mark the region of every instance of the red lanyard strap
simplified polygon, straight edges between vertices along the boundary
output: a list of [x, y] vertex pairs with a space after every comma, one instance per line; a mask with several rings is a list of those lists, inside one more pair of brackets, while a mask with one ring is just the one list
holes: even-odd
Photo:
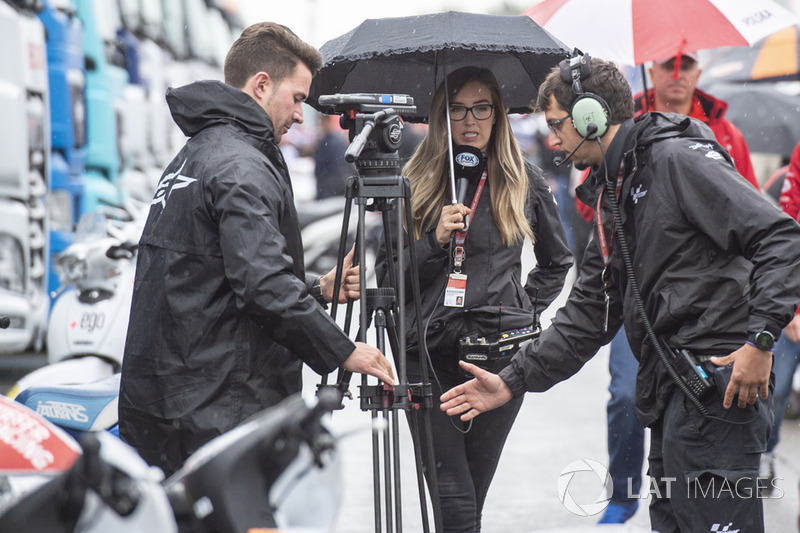
[[[465, 259], [464, 244], [469, 228], [469, 227], [463, 232], [457, 231], [454, 238], [455, 239], [454, 258], [453, 265], [456, 272], [460, 272], [462, 264]], [[474, 214], [479, 200], [485, 185], [487, 177], [487, 170], [484, 169], [483, 173], [479, 182], [471, 204], [470, 212]]]
[[[603, 188], [599, 194], [595, 211], [595, 217], [598, 233], [598, 238], [601, 248], [605, 269], [610, 264], [613, 242], [606, 238], [601, 211], [601, 205], [603, 194], [606, 188]], [[617, 199], [619, 199], [623, 180], [624, 169], [621, 165], [616, 184], [616, 190], [615, 194]], [[612, 215], [611, 226], [611, 233], [612, 239], [615, 228], [615, 221]]]
[[[601, 276], [603, 287], [605, 308], [603, 328], [604, 333], [608, 331], [608, 322], [610, 311], [610, 275], [609, 266], [611, 261], [611, 257], [613, 241], [606, 238], [605, 232], [602, 219], [601, 208], [602, 197], [605, 189], [604, 187], [599, 193], [595, 214], [595, 219], [598, 232], [598, 238], [603, 256], [604, 266]], [[624, 173], [624, 165], [621, 165], [616, 184], [615, 198], [619, 199]], [[612, 214], [611, 227], [611, 237], [613, 240], [613, 234], [615, 230], [615, 221]]]

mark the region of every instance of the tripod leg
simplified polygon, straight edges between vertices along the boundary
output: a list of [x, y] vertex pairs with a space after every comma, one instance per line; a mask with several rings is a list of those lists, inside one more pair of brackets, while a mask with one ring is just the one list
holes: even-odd
[[[407, 418], [411, 431], [414, 452], [417, 472], [417, 478], [418, 490], [420, 498], [420, 505], [422, 510], [423, 530], [426, 533], [430, 531], [430, 527], [428, 519], [427, 506], [425, 499], [425, 492], [424, 462], [422, 454], [422, 448], [420, 440], [419, 425], [418, 421], [420, 413], [415, 411], [407, 414]], [[431, 465], [430, 471], [435, 469], [435, 465]], [[435, 531], [442, 531], [439, 525]], [[430, 492], [433, 493], [433, 487]]]
[[[336, 321], [339, 293], [341, 282], [344, 259], [346, 254], [345, 249], [348, 231], [349, 231], [349, 222], [355, 187], [356, 187], [356, 180], [351, 177], [347, 182], [346, 191], [346, 201], [343, 216], [342, 230], [341, 231], [337, 259], [337, 272], [335, 276], [335, 281], [333, 298], [331, 304], [331, 316]], [[348, 302], [347, 309], [347, 313], [344, 332], [349, 334], [352, 311], [352, 302]], [[327, 386], [328, 376], [324, 374], [321, 378], [320, 387]], [[342, 376], [340, 371], [338, 380], [341, 384]]]
[[[385, 390], [381, 400], [381, 417], [385, 424], [383, 434], [383, 463], [384, 469], [385, 503], [387, 533], [393, 533], [392, 521], [393, 517], [393, 503], [392, 494], [394, 494], [398, 505], [395, 511], [400, 512], [399, 500], [400, 492], [393, 492], [392, 479], [399, 480], [399, 463], [397, 463], [397, 444], [394, 448], [395, 462], [392, 462], [392, 446], [397, 440], [396, 416], [390, 417], [389, 412], [393, 411], [394, 416], [397, 412], [392, 409], [394, 401], [393, 388], [391, 397], [386, 396]], [[387, 317], [384, 308], [377, 308], [375, 312], [374, 320], [376, 332], [376, 347], [384, 353], [386, 348]], [[402, 532], [402, 528], [397, 528], [398, 533]]]
[[[356, 182], [353, 178], [349, 178], [347, 185], [346, 200], [340, 237], [337, 261], [337, 269], [335, 277], [335, 281], [333, 299], [331, 303], [331, 316], [335, 321], [338, 305], [339, 293], [343, 272], [343, 264], [346, 253], [347, 235], [349, 231], [349, 222]], [[363, 290], [361, 295], [363, 298]]]
[[[414, 410], [406, 411], [407, 419], [412, 439], [415, 461], [422, 522], [424, 533], [430, 533], [430, 526], [428, 518], [428, 511], [426, 498], [425, 479], [424, 475], [425, 465], [422, 452], [423, 451], [420, 438], [419, 419], [420, 416], [425, 416], [429, 419], [430, 414], [427, 408], [423, 408], [423, 413]], [[388, 330], [389, 343], [393, 353], [397, 353], [398, 339], [397, 331], [390, 327]], [[431, 501], [438, 501], [438, 495], [434, 494], [436, 477], [434, 471], [434, 476], [431, 486]], [[428, 457], [433, 457], [431, 445], [428, 452]], [[432, 465], [431, 469], [435, 469], [435, 464], [432, 460], [428, 462]], [[441, 526], [437, 526], [437, 531], [442, 531]], [[401, 386], [408, 386], [408, 383], [401, 383]], [[426, 440], [430, 444], [430, 437]]]
[[[435, 456], [432, 439], [427, 438], [427, 453], [432, 467], [428, 473], [431, 488], [430, 494], [433, 510], [436, 532], [443, 530], [441, 519], [441, 510], [438, 492], [438, 478], [435, 466]], [[430, 381], [428, 370], [428, 354], [423, 341], [424, 335], [421, 319], [422, 315], [420, 298], [414, 298], [417, 333], [417, 337], [420, 341], [420, 364], [423, 387], [429, 387]], [[416, 269], [417, 261], [415, 248], [412, 243], [409, 247], [410, 270], [411, 276], [412, 294], [421, 295], [418, 272]], [[405, 202], [403, 201], [406, 227], [413, 228], [413, 218], [410, 200], [411, 196], [410, 185], [406, 180]], [[423, 409], [423, 418], [424, 430], [428, 436], [432, 436], [432, 431], [429, 408], [437, 408], [432, 405], [426, 405]], [[405, 356], [405, 339], [399, 339], [401, 353]], [[400, 322], [401, 327], [400, 331], [404, 331], [404, 322]], [[402, 321], [403, 310], [401, 306], [400, 312]], [[402, 220], [402, 214], [398, 213], [398, 218]], [[403, 302], [402, 298], [398, 301]]]
[[393, 517], [392, 506], [393, 501], [392, 496], [393, 491], [392, 481], [391, 442], [391, 438], [394, 432], [391, 426], [388, 414], [388, 410], [383, 410], [381, 416], [385, 423], [385, 430], [383, 433], [383, 454], [384, 474], [385, 496], [385, 502], [387, 533], [393, 533], [392, 521]]
[[[372, 437], [373, 459], [373, 497], [374, 513], [375, 533], [381, 533], [382, 529], [381, 501], [380, 468], [380, 461], [377, 451], [380, 445], [379, 440], [379, 435], [373, 430]], [[376, 410], [371, 411], [372, 425], [376, 427], [378, 415]], [[366, 385], [366, 378], [363, 378], [363, 384]]]
[[395, 516], [396, 528], [398, 532], [402, 532], [402, 497], [400, 461], [399, 424], [399, 419], [397, 410], [392, 410], [391, 416], [392, 416], [391, 422], [394, 429], [393, 434], [393, 458], [394, 456], [393, 468], [395, 473], [394, 478], [395, 510]]

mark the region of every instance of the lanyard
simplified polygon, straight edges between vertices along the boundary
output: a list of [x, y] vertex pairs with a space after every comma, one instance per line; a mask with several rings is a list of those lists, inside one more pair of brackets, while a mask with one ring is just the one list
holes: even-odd
[[[601, 211], [601, 205], [603, 194], [605, 191], [605, 186], [599, 193], [595, 214], [595, 220], [598, 232], [598, 240], [600, 245], [603, 258], [604, 266], [601, 276], [603, 287], [605, 307], [603, 331], [607, 333], [610, 304], [610, 273], [609, 266], [611, 262], [611, 257], [613, 241], [606, 238]], [[621, 164], [616, 184], [615, 198], [619, 199], [624, 175], [624, 163]], [[611, 227], [611, 238], [612, 240], [615, 228], [615, 221], [612, 212]]]
[[[461, 267], [465, 259], [464, 243], [471, 224], [470, 224], [464, 232], [456, 231], [455, 238], [454, 259], [453, 263], [455, 272], [461, 272]], [[483, 190], [487, 177], [487, 171], [485, 168], [484, 170], [473, 198], [470, 210], [474, 215], [476, 211], [475, 210]]]

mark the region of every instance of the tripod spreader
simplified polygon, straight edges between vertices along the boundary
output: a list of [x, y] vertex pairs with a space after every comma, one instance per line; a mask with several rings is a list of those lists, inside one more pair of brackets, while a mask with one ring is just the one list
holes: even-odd
[[419, 383], [392, 386], [384, 383], [377, 385], [360, 385], [360, 407], [362, 411], [373, 410], [371, 411], [390, 409], [410, 411], [417, 411], [423, 409], [429, 409], [433, 407], [431, 385]]

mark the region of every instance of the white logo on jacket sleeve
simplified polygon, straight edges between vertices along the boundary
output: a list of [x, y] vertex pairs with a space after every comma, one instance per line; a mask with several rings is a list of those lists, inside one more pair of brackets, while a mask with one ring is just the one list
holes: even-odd
[[690, 150], [695, 150], [702, 149], [706, 150], [705, 157], [716, 160], [720, 160], [724, 158], [719, 152], [715, 150], [715, 145], [711, 143], [696, 143], [689, 146]]
[[642, 187], [640, 184], [636, 189], [635, 191], [631, 189], [631, 194], [634, 204], [638, 204], [638, 201], [642, 198], [647, 194], [647, 190], [642, 191]]
[[[179, 169], [173, 173], [168, 173], [163, 176], [159, 182], [153, 199], [151, 205], [160, 203], [162, 208], [165, 208], [168, 194], [167, 193], [169, 190], [170, 194], [176, 190], [187, 187], [197, 180], [191, 177], [180, 175], [187, 161], [188, 160], [184, 160]], [[174, 185], [170, 186], [174, 180]]]
[[711, 143], [696, 143], [688, 147], [693, 150], [701, 149], [704, 149], [708, 151], [713, 149], [714, 145]]

